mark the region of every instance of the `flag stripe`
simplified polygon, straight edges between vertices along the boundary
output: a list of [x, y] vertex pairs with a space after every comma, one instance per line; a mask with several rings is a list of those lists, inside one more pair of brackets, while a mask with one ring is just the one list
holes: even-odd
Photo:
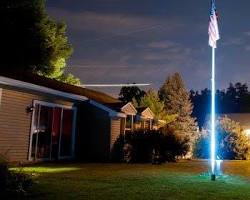
[[209, 40], [209, 44], [212, 48], [216, 48], [217, 46], [217, 40], [221, 39], [220, 38], [218, 24], [216, 9], [215, 4], [215, 0], [211, 0], [211, 6], [210, 17], [208, 30]]

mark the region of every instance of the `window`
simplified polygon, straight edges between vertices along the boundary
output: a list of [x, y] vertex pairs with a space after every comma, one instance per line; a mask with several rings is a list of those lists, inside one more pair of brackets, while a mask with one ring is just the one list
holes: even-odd
[[35, 160], [55, 160], [60, 158], [71, 157], [73, 156], [73, 151], [74, 123], [75, 109], [66, 107], [59, 105], [43, 102], [37, 102], [37, 100], [34, 104], [34, 111], [33, 116], [31, 138], [31, 142], [30, 159]]
[[132, 131], [133, 131], [134, 125], [135, 116], [131, 115], [127, 115], [126, 120], [126, 126], [125, 130]]
[[72, 154], [72, 148], [71, 143], [72, 145], [72, 138], [73, 120], [73, 111], [68, 109], [63, 109], [62, 125], [61, 138], [60, 156], [64, 157], [71, 156]]

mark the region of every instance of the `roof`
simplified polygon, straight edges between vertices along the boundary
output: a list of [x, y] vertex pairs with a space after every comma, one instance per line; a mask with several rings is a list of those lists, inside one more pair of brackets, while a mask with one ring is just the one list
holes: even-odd
[[133, 105], [131, 102], [126, 103], [120, 102], [116, 103], [112, 103], [106, 104], [105, 105], [114, 110], [118, 112], [122, 112], [128, 115], [136, 115], [137, 111], [137, 110]]
[[116, 104], [121, 103], [121, 101], [101, 92], [84, 88], [77, 86], [71, 85], [52, 79], [47, 78], [33, 73], [20, 71], [21, 72], [2, 72], [1, 70], [0, 75], [1, 76], [25, 82], [53, 89], [55, 90], [73, 94], [77, 95], [84, 96], [99, 103], [106, 104]]
[[150, 119], [154, 119], [154, 113], [152, 111], [149, 107], [139, 107], [141, 108], [137, 108], [138, 112], [141, 116], [143, 118]]
[[122, 108], [123, 107], [127, 104], [122, 102], [117, 102], [115, 103], [106, 103], [105, 105], [110, 108], [118, 112], [120, 112]]
[[128, 102], [128, 103], [124, 105], [121, 109], [121, 111], [129, 115], [136, 115], [137, 113], [137, 111], [133, 104], [130, 102]]

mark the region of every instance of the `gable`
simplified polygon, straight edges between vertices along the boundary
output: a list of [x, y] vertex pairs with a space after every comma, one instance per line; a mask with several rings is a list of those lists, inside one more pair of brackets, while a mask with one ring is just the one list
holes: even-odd
[[154, 118], [154, 114], [151, 110], [150, 108], [146, 108], [141, 114], [141, 115], [143, 118], [152, 119]]
[[128, 102], [130, 103], [128, 103], [121, 108], [121, 111], [128, 115], [136, 115], [137, 111], [135, 108], [132, 104], [133, 103]]

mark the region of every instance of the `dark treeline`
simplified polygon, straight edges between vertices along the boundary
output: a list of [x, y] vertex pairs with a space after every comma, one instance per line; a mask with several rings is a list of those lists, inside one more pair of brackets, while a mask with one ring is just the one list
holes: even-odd
[[[245, 113], [250, 112], [250, 92], [249, 92], [247, 84], [243, 84], [238, 82], [239, 83], [234, 84], [230, 83], [229, 87], [225, 90], [217, 90], [216, 95], [216, 112], [220, 114], [229, 113]], [[198, 123], [200, 127], [205, 123], [206, 117], [210, 112], [211, 98], [211, 92], [210, 90], [206, 88], [206, 89], [199, 91], [195, 91], [191, 90], [190, 94], [191, 96], [191, 100], [194, 106], [192, 115], [197, 118]]]

